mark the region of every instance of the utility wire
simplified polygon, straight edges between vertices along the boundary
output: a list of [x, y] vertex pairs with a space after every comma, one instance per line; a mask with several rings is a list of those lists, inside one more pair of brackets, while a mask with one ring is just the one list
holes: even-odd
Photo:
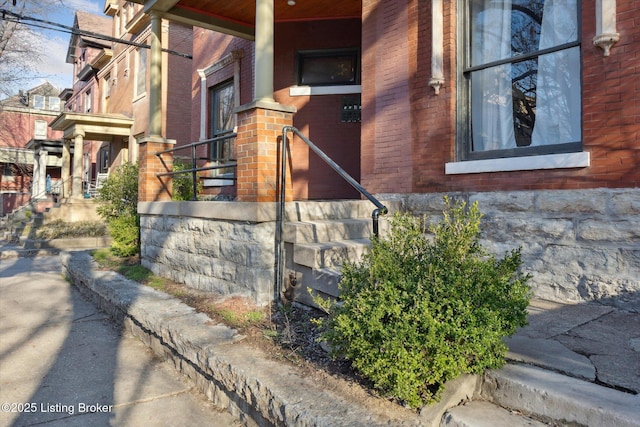
[[[106, 35], [84, 30], [37, 18], [21, 15], [5, 9], [0, 9], [1, 19], [8, 22], [12, 22], [49, 30], [90, 37], [95, 39], [128, 45], [140, 48], [150, 49], [150, 45], [124, 40]], [[168, 49], [162, 48], [163, 52], [189, 59], [193, 59], [192, 55], [187, 54]], [[24, 21], [33, 21], [33, 23], [22, 22]]]

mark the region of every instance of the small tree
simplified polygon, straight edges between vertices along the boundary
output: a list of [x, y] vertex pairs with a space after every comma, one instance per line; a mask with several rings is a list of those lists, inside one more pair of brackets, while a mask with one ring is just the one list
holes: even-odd
[[139, 252], [139, 216], [137, 212], [138, 194], [138, 164], [125, 163], [112, 172], [99, 191], [98, 198], [103, 204], [97, 208], [97, 212], [107, 223], [110, 235], [113, 239], [112, 250], [117, 256], [131, 256]]
[[353, 367], [372, 382], [384, 395], [392, 396], [415, 408], [439, 399], [445, 382], [466, 373], [481, 374], [485, 369], [502, 367], [506, 350], [503, 337], [514, 334], [517, 327], [526, 325], [526, 310], [529, 300], [528, 276], [519, 272], [521, 261], [520, 250], [514, 250], [501, 259], [488, 255], [479, 242], [480, 214], [476, 203], [469, 207], [463, 202], [452, 205], [447, 198], [443, 221], [429, 228], [433, 236], [425, 236], [425, 228], [419, 219], [407, 214], [398, 214], [392, 218], [389, 237], [374, 239], [371, 249], [360, 263], [346, 263], [342, 273], [340, 303], [321, 301], [330, 314], [323, 322], [323, 339], [331, 344], [334, 355], [344, 357], [352, 362]]

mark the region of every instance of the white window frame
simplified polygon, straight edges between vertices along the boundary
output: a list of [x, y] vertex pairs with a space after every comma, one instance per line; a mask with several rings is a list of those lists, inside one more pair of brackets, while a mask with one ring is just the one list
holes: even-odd
[[[457, 103], [458, 107], [458, 120], [456, 152], [456, 162], [445, 163], [445, 174], [458, 174], [541, 169], [572, 168], [586, 167], [590, 165], [590, 154], [582, 151], [582, 140], [574, 143], [534, 147], [521, 147], [502, 150], [472, 152], [471, 131], [471, 91], [468, 79], [472, 72], [464, 69], [468, 61], [470, 45], [468, 28], [469, 2], [460, 0], [458, 4], [459, 15], [458, 40], [462, 40], [459, 58], [460, 69], [458, 83], [459, 87]], [[577, 16], [579, 26], [580, 20], [580, 6], [578, 5]], [[575, 45], [580, 46], [580, 36]]]
[[[135, 51], [135, 70], [134, 93], [134, 100], [145, 96], [147, 89], [147, 83], [146, 74], [148, 59], [148, 51], [144, 48], [137, 48]], [[144, 61], [140, 61], [142, 57], [144, 57]]]
[[46, 139], [47, 137], [47, 128], [48, 124], [47, 121], [43, 120], [35, 120], [34, 125], [34, 139]]

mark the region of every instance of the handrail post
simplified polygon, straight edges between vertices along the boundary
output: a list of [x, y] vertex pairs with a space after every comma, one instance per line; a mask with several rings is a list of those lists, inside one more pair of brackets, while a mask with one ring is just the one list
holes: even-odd
[[196, 160], [196, 146], [192, 145], [191, 149], [192, 159], [192, 185], [193, 191], [192, 200], [197, 200], [197, 181]]

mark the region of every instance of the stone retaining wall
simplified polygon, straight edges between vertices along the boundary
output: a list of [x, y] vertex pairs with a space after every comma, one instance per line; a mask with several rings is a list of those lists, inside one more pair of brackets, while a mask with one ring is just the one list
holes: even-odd
[[275, 205], [262, 203], [202, 202], [165, 202], [143, 203], [139, 205], [141, 237], [141, 263], [155, 274], [197, 289], [216, 292], [224, 295], [233, 294], [250, 298], [258, 304], [266, 304], [273, 299], [275, 248]]
[[[591, 190], [556, 190], [480, 193], [451, 193], [450, 197], [461, 197], [472, 203], [478, 201], [480, 210], [484, 215], [482, 225], [482, 243], [495, 254], [502, 254], [506, 251], [521, 246], [524, 269], [532, 274], [531, 284], [535, 295], [541, 298], [567, 302], [596, 301], [634, 311], [640, 311], [640, 189], [595, 189]], [[439, 215], [444, 206], [443, 194], [394, 195], [402, 201], [405, 209], [416, 214]]]

